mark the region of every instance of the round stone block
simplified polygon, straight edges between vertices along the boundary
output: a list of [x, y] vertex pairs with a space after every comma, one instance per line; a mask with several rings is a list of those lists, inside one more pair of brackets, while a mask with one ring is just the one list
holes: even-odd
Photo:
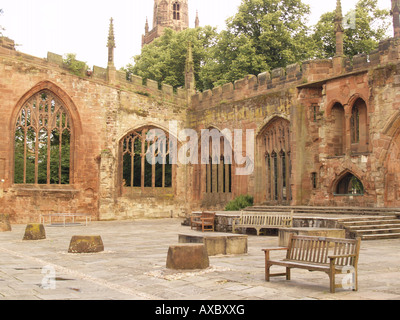
[[4, 214], [0, 214], [0, 232], [5, 232], [10, 231], [12, 230], [11, 225], [9, 219], [9, 215]]
[[46, 235], [44, 226], [42, 225], [44, 224], [28, 224], [26, 228], [23, 240], [41, 240], [46, 239]]
[[206, 247], [204, 244], [177, 244], [169, 247], [166, 266], [168, 269], [181, 270], [186, 270], [205, 269], [209, 267], [209, 259]]
[[70, 242], [70, 244], [68, 252], [71, 253], [96, 253], [104, 251], [104, 245], [101, 237], [99, 236], [73, 236]]

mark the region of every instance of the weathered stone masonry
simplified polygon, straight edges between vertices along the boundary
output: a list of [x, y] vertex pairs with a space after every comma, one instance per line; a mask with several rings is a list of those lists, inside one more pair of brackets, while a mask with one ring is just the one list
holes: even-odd
[[[2, 37], [0, 45], [0, 127], [3, 133], [0, 139], [0, 204], [2, 213], [9, 214], [12, 222], [37, 222], [41, 213], [73, 212], [88, 213], [98, 220], [186, 216], [191, 210], [210, 209], [223, 209], [228, 201], [242, 194], [254, 195], [256, 204], [344, 206], [400, 207], [400, 97], [397, 93], [400, 86], [400, 40], [396, 37], [381, 42], [378, 49], [370, 54], [348, 57], [338, 54], [331, 59], [308, 61], [245, 78], [201, 93], [193, 93], [194, 83], [186, 83], [188, 90], [180, 88], [175, 92], [171, 86], [163, 85], [160, 89], [156, 81], [148, 80], [144, 86], [142, 78], [133, 76], [128, 81], [125, 73], [116, 70], [111, 57], [106, 68], [94, 67], [89, 72], [83, 71], [81, 76], [72, 75], [63, 64], [61, 55], [49, 53], [47, 59], [40, 59], [15, 51], [12, 41]], [[144, 145], [133, 145], [134, 139], [128, 138], [145, 134], [147, 129], [157, 128], [169, 133], [171, 121], [177, 124], [177, 132], [187, 128], [195, 130], [199, 136], [202, 129], [254, 130], [255, 156], [253, 173], [246, 176], [235, 175], [236, 163], [230, 164], [222, 153], [206, 164], [173, 165], [170, 172], [171, 184], [165, 183], [167, 169], [163, 168], [163, 187], [156, 186], [153, 167], [152, 180], [145, 182], [146, 168], [138, 165], [147, 150]], [[16, 126], [29, 100], [43, 93], [51, 93], [64, 108], [69, 117], [71, 134], [70, 143], [69, 184], [15, 183], [15, 170]], [[34, 158], [31, 153], [38, 148], [25, 142], [25, 153]], [[115, 45], [112, 36], [109, 40], [109, 54], [112, 58]], [[130, 154], [133, 166], [125, 168], [126, 154]], [[186, 79], [193, 79], [190, 67]], [[187, 141], [178, 139], [178, 147]], [[247, 149], [242, 140], [242, 151]], [[131, 150], [126, 141], [132, 141]]]

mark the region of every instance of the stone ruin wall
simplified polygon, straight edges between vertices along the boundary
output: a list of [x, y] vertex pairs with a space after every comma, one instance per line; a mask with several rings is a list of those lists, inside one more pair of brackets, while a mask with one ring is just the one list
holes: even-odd
[[[171, 86], [163, 85], [160, 91], [157, 83], [149, 80], [145, 86], [142, 79], [136, 76], [127, 81], [124, 73], [117, 71], [115, 83], [109, 84], [107, 70], [96, 66], [91, 71], [78, 76], [71, 74], [62, 64], [62, 56], [49, 53], [47, 59], [41, 59], [18, 52], [9, 47], [0, 47], [0, 93], [2, 97], [0, 107], [0, 126], [3, 132], [0, 141], [0, 179], [4, 180], [0, 185], [0, 204], [3, 213], [9, 214], [13, 223], [38, 222], [40, 214], [68, 212], [91, 213], [94, 219], [119, 219], [135, 217], [166, 217], [182, 215], [185, 211], [186, 185], [183, 172], [185, 168], [178, 168], [175, 193], [158, 201], [152, 197], [138, 196], [134, 200], [122, 198], [119, 187], [117, 173], [117, 165], [119, 141], [130, 131], [145, 126], [152, 125], [168, 129], [169, 120], [177, 121], [179, 130], [185, 126], [186, 112], [186, 92], [180, 88], [175, 93]], [[43, 89], [48, 89], [58, 96], [66, 105], [72, 116], [74, 127], [75, 145], [71, 154], [73, 176], [71, 185], [64, 186], [54, 185], [13, 185], [13, 144], [17, 108], [21, 107], [24, 100]]]
[[[368, 55], [362, 54], [350, 58], [342, 57], [335, 57], [331, 59], [307, 61], [254, 76], [250, 75], [242, 79], [193, 96], [189, 117], [189, 124], [198, 130], [211, 127], [221, 129], [241, 129], [252, 128], [257, 133], [275, 117], [279, 117], [290, 120], [291, 125], [291, 148], [292, 168], [291, 185], [293, 197], [291, 205], [356, 206], [400, 206], [397, 177], [392, 171], [400, 171], [397, 162], [389, 167], [388, 155], [399, 148], [396, 142], [400, 122], [399, 98], [396, 92], [399, 85], [399, 39], [388, 39], [381, 42], [378, 49]], [[348, 150], [343, 157], [334, 157], [329, 152], [331, 122], [330, 109], [335, 101], [342, 103], [347, 111], [345, 121], [349, 121], [349, 113], [353, 103], [358, 96], [366, 102], [368, 110], [369, 148], [362, 154], [354, 154]], [[262, 190], [263, 184], [260, 174], [261, 159], [256, 150], [256, 168], [254, 174], [248, 177], [242, 177], [235, 182], [231, 198], [247, 193], [255, 196], [256, 203], [260, 204], [264, 202]], [[351, 172], [363, 182], [366, 192], [363, 196], [335, 196], [333, 188], [340, 176], [347, 171]], [[204, 194], [200, 188], [194, 196], [194, 201], [204, 206], [221, 208], [222, 203], [218, 202], [218, 196]], [[313, 190], [311, 178], [313, 171], [318, 173], [318, 188]], [[314, 105], [319, 106], [315, 121], [312, 109]], [[387, 176], [388, 171], [395, 177], [389, 183]], [[346, 140], [350, 133], [346, 131]], [[390, 194], [393, 199], [389, 202]]]

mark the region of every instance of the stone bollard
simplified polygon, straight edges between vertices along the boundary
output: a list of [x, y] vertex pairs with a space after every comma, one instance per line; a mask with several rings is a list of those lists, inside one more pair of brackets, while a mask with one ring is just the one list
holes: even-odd
[[9, 215], [5, 214], [0, 214], [0, 232], [7, 232], [12, 230], [11, 225], [9, 219]]
[[204, 244], [177, 244], [169, 247], [166, 266], [168, 269], [181, 270], [186, 270], [205, 269], [209, 267], [209, 259], [208, 255], [207, 250]]
[[99, 236], [73, 236], [71, 240], [69, 248], [68, 253], [96, 253], [104, 251], [104, 245], [101, 237]]
[[23, 240], [41, 240], [46, 239], [46, 235], [44, 226], [42, 225], [44, 224], [28, 224], [26, 228]]

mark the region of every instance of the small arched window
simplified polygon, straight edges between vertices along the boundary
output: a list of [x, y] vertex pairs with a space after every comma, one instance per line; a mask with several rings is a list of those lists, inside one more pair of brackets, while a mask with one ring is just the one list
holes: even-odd
[[350, 173], [348, 173], [343, 177], [341, 178], [337, 185], [336, 190], [336, 195], [363, 195], [365, 191], [362, 183], [357, 177]]

